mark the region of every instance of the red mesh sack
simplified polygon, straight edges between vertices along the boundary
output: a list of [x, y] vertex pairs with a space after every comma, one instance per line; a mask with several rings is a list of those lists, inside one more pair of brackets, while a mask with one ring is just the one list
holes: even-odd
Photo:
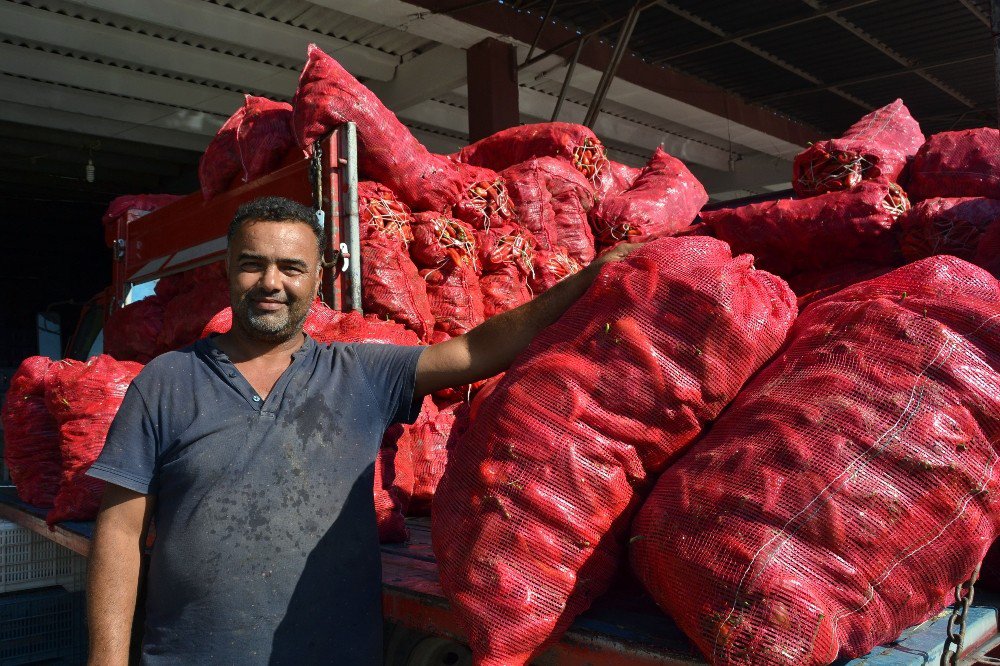
[[450, 337], [455, 337], [463, 334], [485, 321], [485, 313], [483, 297], [479, 277], [471, 266], [464, 263], [457, 264], [450, 262], [440, 268], [420, 270], [420, 274], [426, 283], [427, 295], [431, 310], [435, 318], [435, 332]]
[[788, 278], [788, 284], [796, 295], [798, 308], [800, 312], [809, 304], [853, 284], [878, 277], [892, 270], [894, 267], [882, 266], [861, 262], [854, 262], [829, 269], [822, 269], [802, 272]]
[[378, 534], [380, 543], [397, 543], [406, 541], [409, 537], [401, 507], [399, 492], [394, 484], [394, 460], [396, 453], [396, 449], [384, 447], [380, 449], [375, 461], [375, 472], [374, 501]]
[[796, 321], [784, 350], [746, 386], [707, 436], [662, 475], [632, 525], [631, 565], [653, 596], [714, 664], [826, 665], [839, 656], [860, 656], [941, 608], [948, 590], [968, 578], [998, 532], [996, 444], [1000, 439], [1000, 284], [985, 272], [952, 256], [936, 256], [848, 288], [810, 306]]
[[416, 214], [413, 219], [412, 229], [413, 241], [409, 247], [411, 256], [418, 267], [427, 269], [440, 267], [448, 263], [469, 265], [477, 273], [479, 269], [476, 240], [473, 228], [467, 224], [444, 214], [425, 212]]
[[594, 240], [587, 217], [595, 201], [594, 187], [580, 172], [563, 159], [545, 157], [531, 160], [507, 168], [501, 174], [508, 183], [508, 190], [518, 214], [518, 223], [530, 232], [536, 239], [538, 248], [548, 250], [561, 246], [578, 262], [588, 264], [595, 257]]
[[865, 182], [850, 191], [836, 192], [805, 199], [786, 199], [753, 204], [735, 208], [701, 212], [701, 218], [715, 236], [729, 243], [735, 252], [746, 252], [755, 255], [758, 267], [786, 277], [800, 271], [828, 268], [852, 261], [860, 261], [891, 265], [899, 260], [898, 242], [893, 232], [898, 217], [910, 207], [906, 197], [895, 184]]
[[553, 250], [536, 250], [533, 273], [529, 278], [528, 285], [532, 292], [536, 295], [545, 291], [567, 277], [582, 270], [583, 266], [569, 255], [563, 247], [558, 247]]
[[216, 313], [230, 305], [230, 298], [228, 280], [226, 276], [224, 263], [220, 261], [185, 272], [178, 282], [179, 290], [165, 305], [163, 326], [158, 339], [158, 346], [164, 350], [173, 350], [182, 348], [198, 340], [203, 330]]
[[165, 314], [166, 299], [155, 294], [141, 300], [130, 303], [112, 313], [104, 323], [104, 351], [117, 360], [147, 363], [162, 351], [158, 342], [162, 332]]
[[597, 200], [617, 195], [632, 187], [643, 170], [608, 159], [606, 168], [600, 169], [595, 183]]
[[367, 240], [385, 238], [399, 238], [408, 243], [413, 240], [411, 225], [412, 221], [412, 214], [408, 206], [397, 199], [390, 189], [374, 181], [359, 181], [358, 186], [359, 219], [361, 240]]
[[476, 664], [524, 664], [545, 645], [558, 639], [578, 614], [607, 589], [625, 553], [627, 525], [649, 478], [676, 457], [736, 394], [742, 384], [780, 345], [795, 314], [794, 296], [780, 279], [752, 268], [752, 256], [732, 257], [726, 244], [706, 237], [656, 240], [620, 261], [604, 266], [591, 288], [554, 324], [540, 333], [481, 405], [465, 437], [454, 446], [433, 503], [432, 537], [443, 589], [468, 630]]
[[93, 520], [97, 515], [105, 482], [84, 476], [103, 448], [109, 428], [130, 383], [142, 368], [142, 364], [126, 361], [116, 361], [109, 356], [101, 354], [85, 362], [66, 360], [54, 362], [45, 376], [45, 403], [58, 425], [60, 434], [59, 447], [61, 463], [61, 474], [58, 494], [46, 518], [48, 525], [67, 520]]
[[899, 183], [909, 159], [913, 157], [925, 140], [918, 124], [901, 100], [897, 100], [864, 116], [847, 130], [841, 137], [815, 143], [797, 156], [793, 163], [792, 186], [799, 197], [807, 197], [834, 191], [851, 189], [863, 180], [887, 180]]
[[904, 256], [911, 261], [937, 254], [950, 254], [969, 261], [975, 256], [981, 236], [991, 224], [1000, 222], [1000, 200], [981, 198], [932, 198], [915, 204], [899, 221], [902, 251]]
[[393, 449], [392, 459], [383, 462], [391, 462], [391, 470], [392, 476], [390, 483], [395, 490], [400, 509], [405, 515], [412, 497], [414, 484], [412, 448], [410, 426], [402, 424], [394, 424], [386, 432], [383, 438], [381, 449]]
[[516, 209], [508, 194], [507, 180], [491, 169], [469, 165], [458, 165], [463, 181], [463, 191], [458, 201], [452, 208], [453, 216], [478, 229], [488, 229], [492, 226], [507, 225], [517, 216]]
[[365, 312], [378, 317], [392, 320], [414, 331], [421, 340], [429, 340], [434, 329], [435, 319], [428, 300], [426, 285], [406, 250], [406, 243], [401, 239], [392, 240], [385, 238], [381, 240], [366, 240], [361, 242], [362, 303]]
[[413, 465], [413, 494], [409, 509], [409, 515], [414, 516], [429, 515], [431, 503], [447, 464], [448, 458], [447, 446], [456, 411], [463, 402], [454, 403], [442, 409], [433, 406], [433, 402], [426, 400], [419, 420], [411, 429], [411, 446]]
[[616, 196], [608, 196], [598, 202], [591, 212], [590, 219], [597, 244], [602, 247], [609, 247], [623, 241], [640, 242], [672, 234], [690, 225], [708, 200], [708, 194], [701, 184], [682, 162], [658, 148], [630, 189]]
[[292, 115], [292, 107], [289, 103], [275, 101], [262, 97], [246, 95], [245, 112], [242, 122], [236, 127], [236, 137], [242, 183], [250, 182], [276, 170], [296, 147], [291, 125]]
[[505, 228], [495, 228], [488, 231], [476, 232], [482, 269], [479, 282], [483, 297], [484, 315], [486, 319], [516, 307], [530, 300], [533, 295], [528, 286], [528, 280], [533, 271], [534, 255], [534, 240], [530, 233], [520, 228], [510, 226]]
[[23, 501], [39, 507], [51, 507], [58, 491], [61, 472], [61, 462], [58, 425], [46, 406], [44, 398], [45, 376], [52, 363], [51, 359], [41, 356], [33, 356], [24, 360], [12, 377], [6, 395], [2, 411], [4, 459], [19, 498]]
[[251, 181], [272, 171], [281, 164], [295, 144], [291, 129], [292, 105], [246, 94], [244, 104], [226, 121], [209, 144], [199, 161], [199, 178], [203, 198], [207, 200], [227, 190]]
[[984, 268], [993, 274], [994, 277], [1000, 278], [1000, 223], [996, 222], [989, 226], [980, 239], [980, 240], [974, 260], [975, 264]]
[[342, 123], [351, 121], [357, 124], [359, 170], [362, 177], [383, 183], [403, 201], [417, 210], [447, 211], [460, 197], [463, 187], [458, 169], [448, 158], [431, 154], [375, 95], [314, 44], [308, 46], [308, 60], [300, 77], [293, 103], [293, 131], [300, 147], [307, 149], [318, 139]]
[[557, 157], [567, 160], [592, 182], [607, 163], [606, 152], [603, 146], [592, 130], [582, 125], [560, 122], [550, 122], [524, 125], [508, 128], [463, 148], [452, 157], [460, 162], [501, 171], [513, 165], [538, 157]]
[[940, 133], [931, 136], [914, 157], [907, 191], [914, 200], [942, 197], [984, 197], [1000, 199], [1000, 129], [986, 127]]
[[117, 225], [119, 218], [125, 216], [126, 222], [130, 223], [142, 216], [183, 198], [182, 196], [167, 194], [140, 194], [136, 195], [123, 195], [116, 198], [110, 203], [108, 208], [102, 217], [106, 244], [111, 248], [117, 236]]
[[414, 240], [410, 247], [411, 256], [420, 268], [420, 276], [424, 279], [430, 308], [435, 318], [436, 342], [465, 333], [485, 320], [483, 298], [477, 273], [479, 265], [476, 236], [473, 228], [460, 221], [437, 213], [419, 213], [414, 216], [413, 230]]

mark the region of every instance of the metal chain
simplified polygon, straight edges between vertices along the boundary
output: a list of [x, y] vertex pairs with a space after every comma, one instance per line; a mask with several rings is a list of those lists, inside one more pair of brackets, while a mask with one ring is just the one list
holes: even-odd
[[313, 144], [312, 156], [310, 167], [310, 179], [313, 189], [314, 207], [318, 212], [323, 210], [322, 164], [322, 150], [320, 142], [318, 141]]
[[981, 565], [977, 565], [968, 581], [956, 587], [955, 592], [955, 608], [948, 620], [946, 632], [946, 638], [943, 648], [941, 659], [941, 666], [958, 666], [964, 643], [968, 610], [974, 600], [974, 586], [978, 579]]

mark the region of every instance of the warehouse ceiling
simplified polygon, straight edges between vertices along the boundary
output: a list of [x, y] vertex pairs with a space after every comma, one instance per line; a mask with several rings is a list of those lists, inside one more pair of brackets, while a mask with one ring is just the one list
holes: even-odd
[[[0, 5], [0, 138], [7, 149], [0, 159], [0, 197], [23, 200], [52, 199], [98, 204], [117, 194], [141, 191], [187, 192], [197, 187], [196, 164], [200, 153], [246, 92], [286, 100], [292, 96], [308, 42], [316, 42], [374, 90], [433, 151], [450, 152], [467, 140], [465, 48], [491, 36], [514, 44], [521, 63], [537, 38], [533, 64], [520, 69], [520, 107], [524, 123], [549, 120], [575, 48], [573, 37], [599, 29], [583, 48], [559, 119], [581, 122], [632, 0], [526, 0], [514, 1], [416, 0], [415, 4], [390, 0], [1, 0]], [[689, 164], [717, 200], [787, 188], [791, 157], [808, 141], [838, 132], [864, 113], [901, 95], [928, 131], [995, 123], [987, 0], [776, 0], [765, 2], [645, 1], [632, 41], [594, 127], [617, 159], [639, 165], [659, 143]], [[536, 57], [561, 44], [564, 48], [541, 59]], [[87, 182], [87, 162], [93, 162], [93, 182]]]

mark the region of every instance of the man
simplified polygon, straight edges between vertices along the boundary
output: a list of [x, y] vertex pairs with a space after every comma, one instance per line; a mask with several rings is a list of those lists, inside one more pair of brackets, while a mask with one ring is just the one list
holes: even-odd
[[630, 245], [609, 253], [529, 303], [489, 320], [464, 336], [428, 347], [358, 344], [319, 345], [302, 332], [303, 322], [321, 284], [323, 232], [311, 209], [280, 197], [266, 197], [240, 207], [229, 229], [227, 263], [233, 313], [233, 330], [152, 360], [131, 384], [91, 475], [108, 482], [94, 534], [88, 588], [92, 664], [126, 664], [146, 529], [155, 516], [156, 536], [148, 574], [142, 659], [149, 664], [253, 663], [366, 665], [382, 663], [381, 573], [372, 495], [374, 460], [386, 427], [415, 420], [423, 396], [443, 388], [468, 384], [503, 372], [539, 331], [557, 319], [589, 286], [601, 264], [628, 253]]

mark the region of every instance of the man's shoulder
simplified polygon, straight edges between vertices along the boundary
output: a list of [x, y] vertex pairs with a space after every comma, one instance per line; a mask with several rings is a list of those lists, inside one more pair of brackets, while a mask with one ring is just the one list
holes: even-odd
[[152, 384], [161, 385], [174, 379], [182, 380], [190, 378], [195, 367], [203, 362], [199, 359], [198, 342], [184, 348], [164, 353], [157, 356], [144, 366], [142, 370], [133, 381], [142, 388]]

